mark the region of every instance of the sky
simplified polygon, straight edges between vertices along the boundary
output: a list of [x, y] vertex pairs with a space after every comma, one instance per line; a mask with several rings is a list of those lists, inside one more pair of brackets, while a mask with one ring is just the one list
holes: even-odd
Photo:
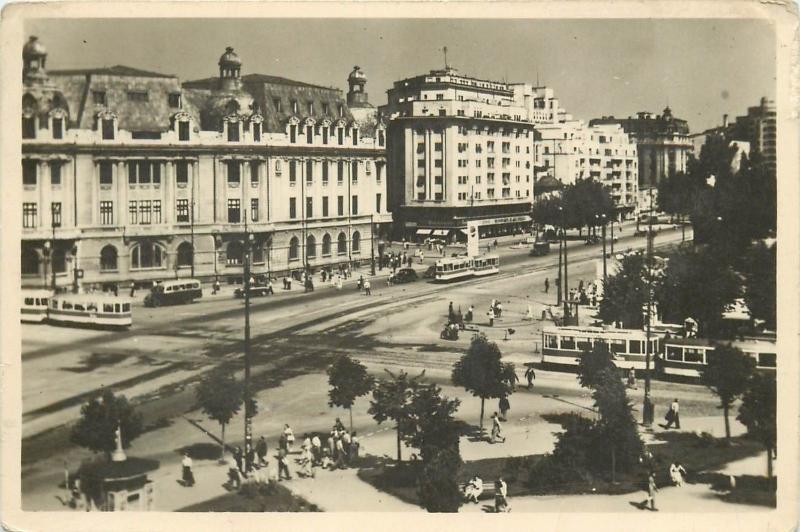
[[347, 90], [347, 76], [355, 64], [365, 71], [370, 102], [377, 106], [386, 102], [386, 92], [393, 82], [444, 66], [443, 47], [448, 47], [448, 63], [464, 74], [486, 79], [520, 82], [537, 82], [553, 88], [563, 107], [574, 116], [585, 120], [606, 115], [626, 117], [641, 111], [660, 112], [668, 104], [676, 117], [688, 120], [693, 133], [721, 124], [723, 113], [734, 117], [746, 113], [747, 107], [757, 105], [761, 97], [775, 98], [775, 32], [768, 21], [709, 19], [687, 20], [596, 20], [315, 19], [40, 19], [26, 21], [26, 34], [37, 35], [48, 50], [48, 69], [63, 69], [122, 65], [176, 75], [184, 81], [218, 75], [217, 61], [227, 45], [234, 47], [243, 62], [242, 74], [257, 73], [274, 75]]

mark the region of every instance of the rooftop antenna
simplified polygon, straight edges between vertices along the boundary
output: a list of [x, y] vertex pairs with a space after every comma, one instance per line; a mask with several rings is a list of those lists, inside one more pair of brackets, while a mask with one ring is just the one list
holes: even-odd
[[445, 70], [447, 70], [449, 68], [447, 60], [447, 46], [444, 46], [443, 48], [444, 60]]

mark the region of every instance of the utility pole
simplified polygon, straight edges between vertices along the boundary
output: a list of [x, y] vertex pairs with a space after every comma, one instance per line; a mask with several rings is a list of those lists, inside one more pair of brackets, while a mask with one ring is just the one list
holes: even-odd
[[614, 224], [615, 220], [613, 217], [611, 220], [611, 232], [610, 249], [610, 253], [613, 257], [614, 253]]
[[375, 264], [374, 243], [375, 239], [375, 235], [374, 233], [375, 229], [374, 218], [374, 214], [370, 213], [370, 220], [371, 224], [370, 228], [371, 244], [371, 274], [372, 276], [376, 275]]
[[247, 210], [244, 209], [245, 232], [244, 283], [245, 320], [244, 329], [244, 411], [245, 421], [244, 425], [245, 465], [245, 470], [248, 474], [252, 468], [251, 458], [252, 456], [252, 432], [250, 378], [250, 267], [252, 248], [251, 235], [249, 234], [247, 220]]
[[56, 224], [54, 215], [55, 213], [55, 205], [51, 202], [51, 228], [52, 232], [51, 257], [50, 264], [51, 268], [52, 284], [52, 289], [54, 293], [56, 289], [56, 272], [54, 259], [55, 259], [56, 231]]
[[602, 216], [603, 223], [602, 228], [602, 240], [603, 262], [603, 273], [604, 289], [607, 282], [607, 274], [606, 251], [606, 216], [604, 213]]
[[194, 278], [195, 276], [195, 253], [194, 230], [194, 213], [195, 203], [194, 199], [191, 200], [190, 221], [190, 234], [192, 255], [191, 260], [191, 277]]
[[652, 209], [652, 186], [649, 192], [649, 198], [650, 206], [648, 220], [647, 245], [647, 288], [648, 292], [647, 297], [646, 334], [646, 357], [645, 380], [645, 387], [643, 407], [643, 424], [648, 427], [652, 426], [654, 415], [654, 406], [650, 397], [651, 377], [650, 373], [652, 352], [651, 354], [651, 326], [652, 304], [653, 295], [652, 290], [652, 272], [653, 250]]
[[567, 237], [564, 214], [563, 208], [562, 211], [562, 234], [564, 242], [564, 288], [563, 292], [564, 310], [564, 317], [566, 318], [570, 316], [569, 301], [568, 274], [568, 260]]

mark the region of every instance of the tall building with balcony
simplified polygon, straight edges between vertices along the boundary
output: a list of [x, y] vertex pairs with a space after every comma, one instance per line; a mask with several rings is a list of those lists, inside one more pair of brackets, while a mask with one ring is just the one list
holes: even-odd
[[590, 126], [609, 124], [619, 124], [636, 144], [639, 162], [638, 169], [639, 189], [644, 190], [657, 186], [664, 177], [686, 171], [688, 157], [693, 145], [689, 136], [689, 127], [686, 121], [673, 116], [670, 108], [666, 107], [660, 116], [647, 112], [639, 112], [636, 117], [618, 119], [613, 116], [590, 120]]
[[728, 138], [733, 141], [743, 141], [749, 143], [750, 149], [761, 154], [767, 164], [774, 169], [776, 165], [776, 109], [775, 102], [763, 96], [760, 101], [758, 106], [749, 107], [746, 115], [737, 117], [728, 129]]
[[465, 76], [451, 67], [395, 82], [388, 92], [388, 103], [378, 111], [388, 123], [387, 164], [390, 183], [388, 192], [389, 205], [394, 217], [396, 235], [411, 239], [421, 239], [432, 236], [450, 240], [464, 240], [467, 221], [478, 220], [480, 237], [487, 238], [526, 231], [530, 224], [530, 210], [533, 193], [533, 124], [523, 102], [516, 98], [514, 85]]
[[111, 288], [115, 285], [148, 284], [160, 279], [191, 277], [237, 280], [242, 277], [245, 252], [250, 246], [254, 275], [281, 275], [289, 271], [369, 261], [375, 238], [388, 227], [385, 130], [381, 122], [355, 118], [340, 90], [269, 75], [241, 73], [243, 63], [231, 47], [218, 59], [218, 76], [183, 83], [175, 76], [120, 66], [75, 70], [45, 71], [46, 49], [34, 36], [23, 48], [22, 149], [23, 212], [21, 253], [23, 286], [76, 286], [80, 282]]

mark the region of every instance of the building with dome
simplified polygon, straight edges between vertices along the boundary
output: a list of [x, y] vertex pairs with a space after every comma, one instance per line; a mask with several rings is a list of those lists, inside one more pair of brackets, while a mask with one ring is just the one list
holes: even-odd
[[183, 277], [237, 281], [242, 278], [245, 249], [251, 244], [254, 275], [281, 275], [291, 271], [370, 261], [373, 241], [386, 231], [392, 219], [386, 208], [385, 132], [367, 100], [365, 75], [357, 68], [348, 80], [350, 87], [346, 100], [341, 90], [264, 74], [244, 74], [243, 61], [230, 46], [219, 58], [217, 76], [182, 82], [176, 76], [121, 66], [68, 70], [45, 70], [46, 48], [33, 36], [23, 47], [22, 152], [23, 192], [22, 283], [25, 287], [90, 285], [107, 289]]

